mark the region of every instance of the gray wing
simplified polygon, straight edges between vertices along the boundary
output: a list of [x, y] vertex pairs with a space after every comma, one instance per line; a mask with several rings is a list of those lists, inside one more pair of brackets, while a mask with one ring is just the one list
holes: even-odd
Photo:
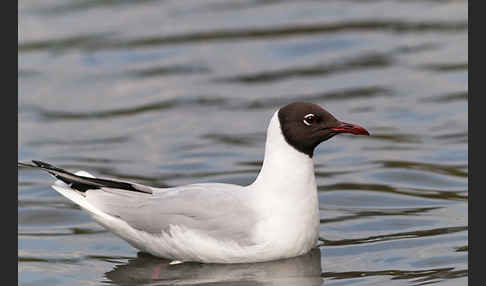
[[241, 244], [248, 244], [251, 231], [256, 221], [256, 217], [246, 203], [245, 199], [248, 195], [243, 187], [229, 184], [207, 183], [209, 184], [197, 184], [165, 189], [154, 189], [153, 194], [132, 192], [120, 189], [108, 188], [86, 191], [86, 199], [102, 211], [125, 221], [134, 228], [151, 233], [158, 234], [169, 229], [170, 225], [177, 225], [200, 231], [215, 238], [233, 240]]

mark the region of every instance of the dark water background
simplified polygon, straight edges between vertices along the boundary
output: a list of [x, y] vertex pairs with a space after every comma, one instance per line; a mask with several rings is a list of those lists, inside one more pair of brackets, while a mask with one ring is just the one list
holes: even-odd
[[214, 265], [186, 264], [167, 267], [166, 261], [142, 254], [98, 225], [84, 212], [50, 188], [53, 179], [42, 172], [19, 169], [18, 214], [18, 277], [21, 285], [96, 285], [103, 284], [134, 285], [196, 284], [241, 285], [466, 285], [468, 270], [468, 120], [468, 30], [467, 1], [358, 0], [312, 1], [210, 1], [20, 0], [19, 5], [18, 81], [19, 87], [19, 160], [41, 159], [71, 170], [87, 170], [96, 175], [122, 178], [157, 186], [210, 182], [249, 184], [256, 176], [263, 158], [266, 124], [275, 110], [292, 101], [310, 101], [324, 106], [338, 118], [365, 126], [373, 136], [339, 136], [319, 146], [315, 158], [321, 217], [321, 246], [307, 256], [282, 261], [248, 265]]

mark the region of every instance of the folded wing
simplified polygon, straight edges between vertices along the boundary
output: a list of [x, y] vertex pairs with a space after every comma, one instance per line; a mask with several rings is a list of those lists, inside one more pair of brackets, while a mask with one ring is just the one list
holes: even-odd
[[101, 188], [101, 190], [89, 190], [86, 194], [87, 201], [107, 214], [120, 218], [136, 229], [155, 234], [169, 231], [171, 225], [178, 226], [197, 231], [209, 236], [221, 239], [233, 240], [241, 244], [251, 244], [250, 233], [256, 221], [256, 218], [249, 207], [242, 202], [241, 198], [246, 195], [243, 187], [229, 184], [196, 184], [174, 188], [160, 189], [148, 194], [133, 192], [112, 188]]

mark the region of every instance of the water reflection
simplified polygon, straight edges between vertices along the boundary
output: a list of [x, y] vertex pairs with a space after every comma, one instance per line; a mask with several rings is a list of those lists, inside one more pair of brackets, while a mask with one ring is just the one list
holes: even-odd
[[414, 285], [423, 285], [436, 283], [443, 279], [457, 278], [467, 276], [467, 270], [456, 270], [451, 267], [447, 268], [438, 268], [423, 270], [413, 270], [409, 271], [405, 270], [394, 270], [372, 271], [360, 271], [338, 272], [333, 272], [323, 273], [323, 278], [336, 279], [353, 279], [374, 276], [392, 276], [394, 280], [398, 280], [402, 279], [413, 280]]
[[316, 285], [322, 285], [321, 270], [321, 252], [319, 248], [315, 248], [310, 252], [304, 255], [298, 257], [282, 260], [261, 263], [245, 264], [214, 264], [186, 263], [175, 265], [169, 265], [170, 260], [165, 260], [140, 252], [138, 253], [138, 257], [130, 260], [125, 264], [115, 266], [113, 270], [105, 273], [106, 278], [111, 282], [118, 285], [201, 285], [227, 283], [234, 285], [297, 285], [301, 286]]

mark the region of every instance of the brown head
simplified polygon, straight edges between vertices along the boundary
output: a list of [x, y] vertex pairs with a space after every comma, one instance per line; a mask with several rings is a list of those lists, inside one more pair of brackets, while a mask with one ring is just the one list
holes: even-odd
[[357, 135], [370, 135], [368, 131], [361, 126], [340, 121], [327, 111], [318, 105], [304, 102], [296, 102], [287, 105], [281, 108], [278, 113], [279, 122], [285, 139], [289, 144], [299, 151], [312, 157], [314, 149], [322, 142], [327, 140], [340, 133], [349, 133]]

